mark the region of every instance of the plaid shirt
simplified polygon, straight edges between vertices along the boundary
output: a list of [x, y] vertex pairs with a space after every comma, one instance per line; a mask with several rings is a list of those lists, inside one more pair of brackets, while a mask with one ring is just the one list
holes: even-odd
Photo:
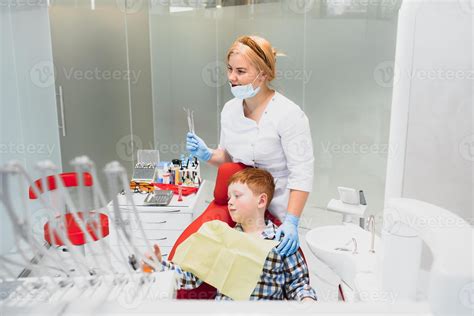
[[[316, 294], [313, 288], [309, 284], [309, 275], [308, 268], [299, 250], [292, 255], [285, 257], [281, 256], [274, 247], [268, 255], [264, 264], [261, 276], [254, 290], [249, 299], [252, 300], [301, 300], [306, 297], [316, 300]], [[168, 261], [163, 260], [162, 264], [165, 270], [175, 270], [178, 276], [178, 285], [180, 289], [194, 289], [201, 285], [203, 281], [197, 278], [194, 274], [182, 270], [179, 266]], [[266, 227], [262, 233], [263, 239], [274, 239], [277, 227], [269, 220], [266, 223]], [[233, 300], [226, 296], [218, 291], [215, 300]], [[237, 224], [234, 229], [239, 231], [243, 231], [241, 225]]]

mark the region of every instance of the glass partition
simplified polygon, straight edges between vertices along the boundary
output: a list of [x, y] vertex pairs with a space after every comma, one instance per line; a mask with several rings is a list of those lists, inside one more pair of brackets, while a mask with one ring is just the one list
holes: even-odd
[[[11, 160], [15, 160], [21, 163], [33, 176], [37, 175], [34, 167], [37, 161], [49, 159], [61, 169], [61, 155], [58, 131], [58, 121], [51, 46], [50, 31], [46, 1], [15, 2], [8, 0], [0, 0], [0, 28], [1, 32], [0, 43], [1, 68], [0, 75], [0, 166]], [[15, 239], [4, 205], [0, 202], [0, 254], [15, 252]], [[21, 199], [27, 197], [26, 187], [12, 186], [11, 189], [13, 198], [12, 203], [19, 212], [22, 208]], [[36, 228], [40, 225], [35, 221], [40, 213], [39, 206], [35, 204], [31, 209], [31, 215]]]
[[[306, 113], [310, 121], [315, 158], [315, 173], [313, 190], [307, 208], [325, 208], [330, 199], [337, 196], [337, 185], [364, 189], [371, 213], [382, 211], [388, 142], [391, 95], [397, 21], [397, 14], [401, 1], [315, 1], [311, 0], [255, 1], [196, 1], [188, 3], [162, 0], [149, 2], [155, 139], [159, 148], [169, 150], [168, 159], [184, 151], [187, 128], [183, 106], [195, 109], [196, 132], [211, 147], [215, 147], [219, 139], [220, 112], [223, 106], [231, 97], [226, 76], [226, 51], [239, 35], [252, 34], [266, 37], [281, 54], [277, 59], [277, 78], [272, 84], [274, 88], [298, 104]], [[214, 179], [215, 167], [205, 166], [204, 177]]]
[[153, 147], [152, 124], [152, 114], [148, 28], [148, 13], [146, 8], [131, 14], [125, 0], [100, 0], [88, 1], [62, 0], [52, 2], [49, 9], [57, 89], [61, 91], [62, 113], [65, 118], [64, 128], [61, 132], [62, 157], [65, 171], [70, 170], [69, 162], [76, 156], [87, 154], [101, 170], [110, 161], [117, 160], [128, 169], [130, 177], [136, 155], [136, 149]]
[[[256, 1], [232, 0], [153, 0], [143, 1], [121, 0], [46, 0], [30, 1], [0, 0], [1, 49], [0, 164], [12, 159], [21, 160], [30, 171], [38, 160], [50, 159], [64, 171], [72, 170], [69, 163], [72, 158], [85, 154], [96, 162], [100, 171], [108, 161], [119, 160], [131, 174], [137, 149], [159, 149], [163, 160], [170, 160], [186, 153], [184, 140], [188, 128], [184, 108], [194, 109], [196, 133], [204, 139], [210, 147], [216, 147], [220, 133], [220, 111], [231, 96], [227, 82], [225, 57], [228, 48], [237, 37], [244, 34], [255, 34], [267, 38], [281, 54], [277, 59], [277, 78], [272, 84], [274, 88], [298, 104], [310, 119], [315, 158], [314, 190], [310, 196], [305, 214], [326, 206], [329, 199], [337, 195], [336, 186], [347, 186], [365, 190], [371, 213], [382, 210], [386, 162], [388, 150], [388, 137], [397, 15], [400, 1], [351, 1], [281, 0]], [[1, 252], [11, 247], [11, 233], [6, 226], [5, 212], [1, 211]], [[214, 180], [216, 171], [214, 167], [202, 166], [204, 179]]]

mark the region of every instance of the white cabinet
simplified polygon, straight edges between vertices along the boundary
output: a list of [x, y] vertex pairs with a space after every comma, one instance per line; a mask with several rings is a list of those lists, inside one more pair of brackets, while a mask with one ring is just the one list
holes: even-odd
[[[135, 245], [140, 252], [151, 252], [153, 249], [147, 249], [147, 239], [151, 246], [154, 244], [159, 244], [163, 257], [167, 256], [178, 238], [181, 234], [192, 222], [195, 218], [201, 214], [204, 206], [204, 200], [210, 200], [203, 188], [208, 188], [205, 180], [201, 185], [200, 189], [197, 193], [187, 196], [183, 196], [183, 201], [178, 201], [178, 197], [175, 195], [169, 205], [164, 207], [156, 206], [146, 206], [143, 202], [147, 194], [133, 193], [133, 202], [137, 211], [136, 216], [133, 210], [132, 203], [123, 195], [118, 195], [118, 203], [121, 215], [123, 219], [130, 223], [130, 231]], [[110, 225], [110, 233], [107, 239], [112, 249], [116, 249], [124, 242], [117, 233], [115, 225]], [[112, 202], [108, 205], [111, 222], [115, 219]], [[199, 210], [196, 209], [199, 204]]]

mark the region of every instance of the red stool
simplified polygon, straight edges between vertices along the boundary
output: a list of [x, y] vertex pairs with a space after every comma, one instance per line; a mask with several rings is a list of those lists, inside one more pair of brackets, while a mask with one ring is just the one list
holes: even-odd
[[[50, 228], [50, 224], [48, 221], [44, 226], [44, 238], [50, 245], [63, 246], [65, 243], [59, 236], [58, 232], [53, 228], [54, 226], [63, 224], [69, 240], [73, 245], [82, 246], [87, 242], [85, 234], [75, 219], [72, 213], [66, 213], [68, 214], [57, 216], [55, 219], [56, 223]], [[99, 213], [99, 222], [85, 223], [85, 228], [95, 242], [102, 237], [108, 236], [109, 232], [109, 221], [107, 215]], [[56, 177], [51, 175], [46, 178], [46, 183], [47, 189], [43, 188], [43, 179], [36, 180], [34, 184], [38, 192], [42, 193], [46, 191], [53, 191], [57, 189]], [[59, 174], [58, 176], [62, 181], [64, 187], [78, 187], [79, 183], [77, 173], [73, 172]], [[88, 173], [83, 173], [83, 185], [90, 188], [93, 184], [92, 176]], [[29, 189], [29, 198], [34, 200], [38, 198], [31, 186]], [[82, 220], [84, 217], [84, 212], [76, 212], [77, 217]], [[93, 211], [89, 211], [90, 217], [95, 217], [98, 215]], [[51, 236], [50, 229], [54, 236], [54, 237]]]

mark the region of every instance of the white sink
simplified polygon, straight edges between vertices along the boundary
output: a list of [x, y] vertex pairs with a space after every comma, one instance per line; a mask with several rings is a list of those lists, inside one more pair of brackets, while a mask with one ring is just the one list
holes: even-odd
[[[341, 225], [322, 226], [311, 230], [306, 234], [306, 240], [309, 247], [316, 257], [329, 266], [349, 286], [354, 290], [354, 280], [357, 273], [362, 272], [374, 272], [376, 261], [376, 253], [370, 253], [371, 239], [371, 233], [353, 224], [345, 224]], [[376, 235], [374, 248], [377, 253], [381, 244], [380, 240]], [[353, 237], [356, 241], [357, 245], [357, 252], [354, 254], [354, 246]]]

